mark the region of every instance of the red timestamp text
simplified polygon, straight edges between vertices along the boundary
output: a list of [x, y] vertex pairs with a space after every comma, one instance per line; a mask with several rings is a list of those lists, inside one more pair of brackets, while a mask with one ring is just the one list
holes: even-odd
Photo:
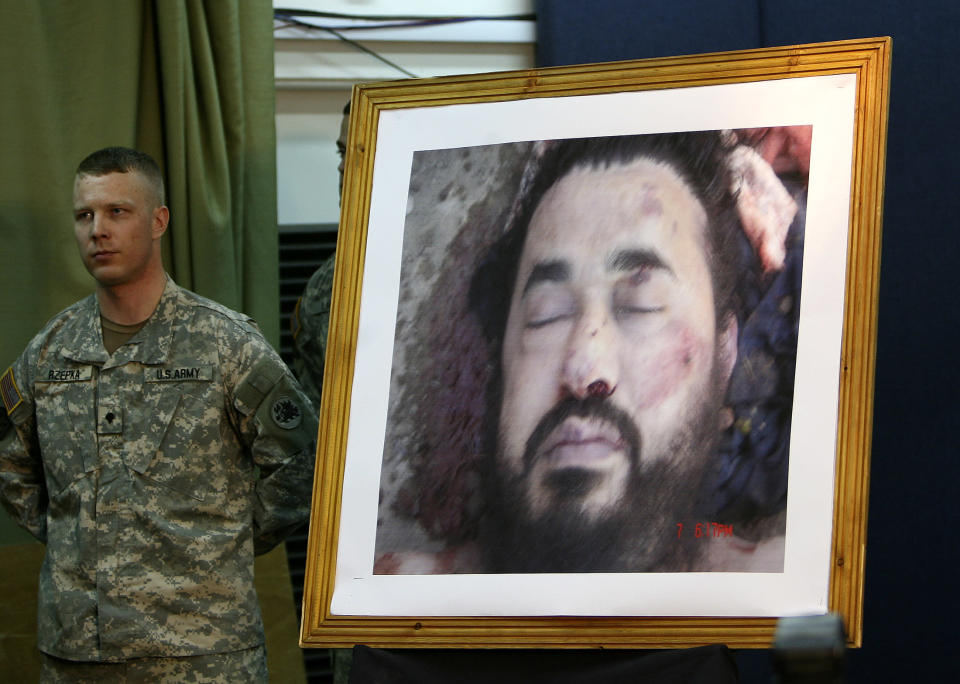
[[676, 523], [677, 533], [677, 538], [680, 539], [691, 535], [695, 538], [708, 538], [733, 537], [733, 525], [714, 522], [699, 522], [685, 527], [684, 523]]

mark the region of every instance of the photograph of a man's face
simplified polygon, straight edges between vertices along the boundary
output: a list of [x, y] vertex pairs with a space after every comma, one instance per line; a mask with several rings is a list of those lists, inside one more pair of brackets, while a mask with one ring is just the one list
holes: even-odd
[[409, 192], [374, 566], [375, 574], [650, 572], [783, 572], [787, 473], [799, 313], [805, 210], [812, 126], [535, 141], [414, 153]]

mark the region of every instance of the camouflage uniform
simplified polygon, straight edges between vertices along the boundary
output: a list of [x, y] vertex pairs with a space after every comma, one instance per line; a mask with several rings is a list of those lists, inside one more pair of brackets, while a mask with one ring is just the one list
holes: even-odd
[[267, 551], [307, 519], [316, 431], [315, 412], [282, 362], [250, 319], [168, 282], [156, 310], [139, 332], [109, 356], [103, 345], [99, 309], [95, 295], [80, 301], [53, 318], [0, 380], [5, 412], [0, 413], [0, 499], [19, 524], [47, 545], [39, 580], [38, 647], [49, 655], [77, 661], [119, 661], [140, 657], [201, 655], [249, 649], [264, 642], [263, 628], [253, 581], [253, 554]]
[[260, 682], [269, 682], [269, 674], [266, 661], [265, 646], [260, 646], [235, 652], [182, 657], [144, 657], [121, 662], [70, 661], [43, 654], [39, 681], [43, 684], [103, 684], [107, 682], [122, 682], [126, 684], [228, 684]]
[[334, 273], [335, 253], [318, 267], [306, 284], [303, 294], [298, 300], [291, 319], [291, 328], [294, 340], [294, 352], [293, 369], [304, 390], [319, 411], [321, 395]]

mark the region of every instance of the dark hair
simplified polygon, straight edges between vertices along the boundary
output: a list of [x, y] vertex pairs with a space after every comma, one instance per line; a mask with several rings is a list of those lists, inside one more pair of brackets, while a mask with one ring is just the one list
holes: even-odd
[[76, 176], [101, 176], [113, 173], [123, 173], [136, 172], [141, 174], [153, 185], [160, 205], [165, 204], [165, 195], [163, 177], [157, 162], [148, 154], [126, 147], [113, 146], [98, 150], [90, 154], [81, 161], [77, 168]]
[[730, 147], [718, 131], [571, 139], [547, 142], [548, 147], [536, 164], [534, 175], [518, 199], [513, 220], [505, 232], [493, 245], [475, 273], [470, 287], [470, 307], [478, 316], [486, 338], [498, 349], [502, 341], [521, 254], [531, 218], [546, 191], [575, 168], [605, 169], [615, 165], [625, 165], [639, 159], [648, 159], [669, 165], [689, 187], [702, 205], [708, 218], [705, 251], [713, 285], [715, 309], [718, 325], [728, 313], [737, 314], [736, 290], [739, 226], [729, 167], [726, 160]]

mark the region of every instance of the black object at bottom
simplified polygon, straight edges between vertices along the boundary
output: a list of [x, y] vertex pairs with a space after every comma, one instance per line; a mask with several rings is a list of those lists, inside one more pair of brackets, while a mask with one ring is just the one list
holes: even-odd
[[738, 669], [727, 646], [714, 645], [680, 650], [644, 651], [578, 650], [574, 651], [492, 650], [388, 650], [358, 646], [354, 648], [350, 684], [549, 684], [611, 684], [625, 682], [645, 684], [725, 684], [738, 682]]

